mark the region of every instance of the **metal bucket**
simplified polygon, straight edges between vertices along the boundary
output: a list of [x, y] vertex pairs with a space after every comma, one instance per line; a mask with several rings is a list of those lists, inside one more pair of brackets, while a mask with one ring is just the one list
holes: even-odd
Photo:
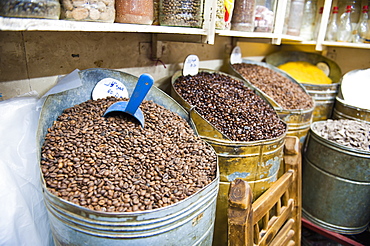
[[[353, 70], [345, 74], [341, 79], [341, 84], [336, 98], [334, 107], [333, 112], [333, 119], [346, 119], [362, 121], [366, 122], [370, 122], [370, 111], [369, 109], [361, 108], [357, 106], [350, 105], [348, 102], [348, 98], [347, 101], [346, 101], [343, 95], [342, 90], [345, 89], [345, 85], [342, 85], [342, 81], [351, 81], [357, 77], [350, 77], [352, 76], [356, 73], [360, 71], [362, 71], [362, 69], [356, 69], [358, 70]], [[366, 100], [364, 97], [362, 100]], [[350, 103], [352, 101], [350, 100], [349, 100]]]
[[325, 120], [331, 118], [335, 101], [338, 91], [339, 87], [339, 83], [341, 76], [341, 70], [339, 66], [333, 61], [319, 54], [296, 51], [280, 51], [266, 56], [265, 61], [270, 64], [276, 67], [285, 63], [293, 61], [303, 61], [308, 62], [315, 65], [320, 64], [326, 67], [329, 72], [328, 77], [334, 82], [331, 84], [326, 84], [320, 85], [300, 83], [305, 87], [307, 92], [312, 96], [315, 102], [315, 107], [313, 111], [313, 122]]
[[[176, 245], [180, 242], [185, 245], [211, 245], [212, 243], [216, 206], [216, 200], [218, 192], [219, 173], [215, 180], [198, 192], [179, 202], [166, 207], [147, 211], [129, 212], [102, 212], [94, 211], [61, 199], [48, 191], [43, 179], [43, 188], [45, 200], [54, 239], [56, 245]], [[65, 109], [90, 99], [92, 90], [97, 82], [104, 78], [112, 78], [120, 80], [127, 88], [131, 94], [138, 78], [129, 74], [107, 69], [90, 69], [79, 72], [83, 86], [60, 93], [48, 97], [42, 109], [37, 136], [40, 151], [47, 130], [61, 113]], [[178, 114], [189, 122], [191, 126], [195, 129], [194, 125], [183, 108], [166, 94], [156, 87], [152, 87], [146, 98]]]
[[[282, 120], [287, 123], [288, 129], [287, 136], [295, 136], [299, 138], [301, 143], [303, 143], [312, 122], [313, 112], [315, 107], [307, 109], [285, 109], [280, 106], [276, 101], [250, 82], [234, 69], [230, 63], [230, 66], [233, 74], [242, 79], [245, 80], [248, 85], [256, 90], [266, 98], [271, 104], [274, 108], [277, 113]], [[278, 73], [292, 81], [292, 82], [297, 84], [308, 94], [304, 86], [299, 83], [293, 78], [283, 71], [271, 65], [264, 62], [260, 62], [243, 59], [241, 63], [252, 64], [268, 68]], [[313, 106], [315, 103], [313, 100]]]
[[315, 224], [328, 230], [344, 234], [355, 234], [363, 232], [370, 221], [370, 151], [359, 150], [343, 146], [325, 139], [314, 132], [315, 123], [313, 123], [307, 137], [303, 151], [302, 192], [302, 208], [303, 216]]
[[[249, 142], [241, 142], [231, 141], [227, 139], [195, 110], [176, 92], [173, 85], [177, 78], [182, 75], [182, 71], [178, 71], [172, 76], [171, 91], [171, 96], [181, 104], [185, 109], [189, 110], [189, 115], [195, 124], [200, 137], [212, 146], [216, 152], [219, 160], [220, 176], [220, 187], [217, 200], [216, 222], [213, 245], [227, 245], [227, 223], [228, 191], [231, 182], [238, 178], [248, 181], [251, 186], [254, 198], [255, 199], [265, 191], [277, 180], [280, 166], [283, 161], [283, 150], [286, 134], [274, 139]], [[200, 71], [212, 72], [216, 72], [212, 70], [203, 69]], [[258, 91], [255, 92], [260, 95]]]
[[336, 97], [335, 106], [333, 112], [333, 119], [344, 119], [357, 120], [366, 122], [370, 122], [370, 110], [366, 109], [359, 108], [351, 105], [346, 104], [344, 100], [338, 97]]

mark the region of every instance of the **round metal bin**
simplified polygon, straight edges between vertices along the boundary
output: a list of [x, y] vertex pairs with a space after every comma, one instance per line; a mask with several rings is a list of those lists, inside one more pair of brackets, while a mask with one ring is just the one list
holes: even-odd
[[[216, 219], [213, 245], [227, 245], [227, 223], [228, 191], [231, 182], [238, 178], [248, 181], [251, 186], [254, 199], [258, 198], [261, 194], [269, 188], [278, 178], [279, 169], [283, 160], [283, 151], [286, 133], [277, 138], [266, 140], [247, 142], [241, 142], [231, 141], [216, 129], [184, 100], [176, 91], [173, 86], [176, 79], [182, 75], [182, 71], [178, 71], [172, 76], [171, 91], [171, 96], [189, 111], [190, 118], [194, 121], [200, 137], [212, 146], [216, 152], [219, 161], [220, 175], [220, 186], [217, 201]], [[211, 72], [216, 72], [211, 70], [203, 69], [200, 71]], [[268, 104], [269, 102], [261, 96]], [[224, 74], [221, 71], [216, 73]], [[254, 91], [259, 95], [259, 91]], [[234, 77], [229, 75], [226, 76]]]
[[303, 149], [302, 188], [302, 208], [303, 216], [312, 222], [328, 230], [344, 234], [355, 234], [363, 232], [366, 228], [370, 220], [370, 151], [358, 150], [353, 148], [349, 148], [323, 138], [314, 132], [316, 122], [312, 124]]
[[316, 65], [320, 63], [328, 68], [329, 72], [328, 77], [334, 82], [331, 84], [326, 84], [320, 85], [301, 83], [305, 88], [307, 92], [312, 96], [315, 101], [315, 107], [313, 111], [313, 122], [325, 120], [331, 118], [336, 96], [338, 92], [339, 86], [339, 82], [342, 75], [340, 67], [333, 61], [321, 55], [314, 53], [303, 52], [297, 51], [280, 51], [266, 56], [265, 61], [270, 64], [276, 67], [285, 63], [295, 61], [304, 61]]
[[[176, 245], [180, 242], [184, 245], [211, 245], [213, 236], [217, 197], [219, 186], [219, 171], [216, 177], [210, 184], [191, 196], [179, 202], [166, 207], [146, 211], [128, 212], [102, 212], [94, 211], [59, 198], [48, 191], [43, 179], [43, 192], [54, 239], [56, 245]], [[90, 69], [79, 72], [82, 83], [81, 87], [49, 96], [46, 100], [41, 113], [37, 137], [40, 150], [48, 128], [52, 125], [54, 120], [67, 108], [91, 99], [91, 92], [97, 82], [104, 78], [112, 78], [120, 80], [127, 88], [131, 94], [139, 78], [132, 75], [117, 71], [105, 69]], [[156, 87], [152, 87], [145, 100], [151, 100], [178, 114], [189, 122], [196, 134], [194, 125], [185, 110], [169, 96]]]
[[346, 104], [344, 100], [338, 97], [336, 97], [335, 106], [334, 105], [333, 115], [333, 119], [344, 119], [357, 120], [366, 122], [370, 122], [370, 110], [366, 109], [359, 108], [351, 105]]
[[[348, 81], [352, 81], [354, 79], [359, 79], [355, 77], [350, 77], [356, 74], [358, 72], [365, 71], [361, 69], [357, 69], [359, 70], [353, 70], [345, 74], [341, 79], [341, 84], [336, 98], [334, 107], [333, 112], [333, 119], [346, 119], [362, 121], [366, 122], [370, 122], [370, 110], [365, 108], [361, 108], [350, 104], [348, 103], [352, 100], [346, 101], [343, 95], [342, 90], [346, 88], [346, 86], [342, 85], [342, 81], [344, 81], [348, 79]], [[367, 100], [367, 98], [362, 98], [362, 100]], [[358, 98], [361, 99], [361, 96]]]
[[[256, 90], [266, 98], [271, 104], [274, 108], [277, 113], [282, 120], [287, 123], [288, 129], [287, 136], [295, 136], [299, 138], [301, 143], [303, 143], [312, 122], [314, 107], [307, 109], [285, 109], [280, 106], [276, 101], [250, 82], [234, 69], [230, 63], [230, 65], [233, 74], [242, 79], [246, 81], [248, 85]], [[299, 83], [293, 78], [283, 71], [269, 64], [264, 62], [260, 62], [242, 59], [242, 63], [252, 64], [268, 68], [276, 72], [289, 79], [294, 83], [298, 84], [302, 89], [305, 93], [309, 94], [306, 90], [306, 88]], [[315, 105], [315, 101], [313, 99], [313, 105]]]

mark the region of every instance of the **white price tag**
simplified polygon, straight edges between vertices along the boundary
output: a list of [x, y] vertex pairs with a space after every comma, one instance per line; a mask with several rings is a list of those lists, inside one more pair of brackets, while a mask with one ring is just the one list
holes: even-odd
[[233, 64], [242, 63], [242, 57], [241, 50], [239, 46], [235, 46], [233, 50], [230, 57], [230, 63]]
[[113, 96], [119, 98], [128, 98], [128, 93], [127, 89], [122, 82], [112, 78], [105, 78], [98, 82], [94, 88], [92, 94], [92, 99], [95, 100], [102, 98], [107, 98], [105, 97]]
[[199, 69], [199, 58], [195, 55], [190, 55], [186, 58], [183, 69], [183, 74], [184, 76], [189, 75], [195, 75], [198, 73]]

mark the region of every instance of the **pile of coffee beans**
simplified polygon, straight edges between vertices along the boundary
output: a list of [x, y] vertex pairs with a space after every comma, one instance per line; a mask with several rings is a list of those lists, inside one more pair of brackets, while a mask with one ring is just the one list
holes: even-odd
[[110, 98], [104, 99], [90, 100], [65, 110], [48, 130], [41, 152], [41, 169], [47, 187], [50, 192], [63, 199], [93, 210], [111, 212], [128, 212], [148, 210], [164, 207], [178, 202], [192, 195], [209, 184], [215, 179], [217, 171], [217, 156], [211, 147], [194, 134], [187, 122], [178, 115], [151, 101], [143, 101], [140, 107], [144, 115], [146, 127], [142, 128], [138, 121], [128, 114], [120, 113], [106, 117], [102, 116], [108, 107], [115, 102], [124, 99]]
[[275, 71], [269, 68], [254, 64], [242, 63], [238, 63], [232, 65], [235, 71], [239, 73], [240, 75], [267, 95], [271, 98], [283, 108], [291, 110], [294, 109], [308, 109], [312, 108], [314, 104], [311, 96], [307, 93], [296, 83], [287, 78]]
[[286, 127], [284, 123], [280, 120], [274, 109], [252, 90], [245, 85], [243, 81], [235, 79], [227, 75], [216, 73], [200, 72], [196, 75], [179, 76], [174, 83], [174, 88], [179, 95], [187, 102], [194, 107], [197, 112], [201, 115], [211, 124], [222, 133], [230, 139], [236, 141], [253, 141], [270, 139], [278, 137], [285, 133]]
[[333, 120], [329, 119], [325, 121], [316, 122], [312, 127], [313, 131], [322, 137], [329, 140], [344, 146], [362, 150], [370, 151], [370, 124], [363, 122], [352, 120], [343, 119], [339, 120]]

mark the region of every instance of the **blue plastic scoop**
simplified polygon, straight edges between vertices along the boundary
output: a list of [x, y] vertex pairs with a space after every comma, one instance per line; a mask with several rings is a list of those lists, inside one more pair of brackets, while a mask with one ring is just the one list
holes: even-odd
[[128, 102], [127, 101], [123, 101], [117, 102], [111, 105], [106, 111], [103, 116], [105, 116], [109, 113], [114, 112], [121, 112], [129, 114], [137, 119], [140, 123], [143, 128], [144, 128], [144, 122], [145, 124], [144, 116], [142, 112], [139, 108], [143, 100], [152, 86], [154, 82], [153, 78], [148, 74], [142, 74], [139, 78], [137, 83], [131, 96]]

